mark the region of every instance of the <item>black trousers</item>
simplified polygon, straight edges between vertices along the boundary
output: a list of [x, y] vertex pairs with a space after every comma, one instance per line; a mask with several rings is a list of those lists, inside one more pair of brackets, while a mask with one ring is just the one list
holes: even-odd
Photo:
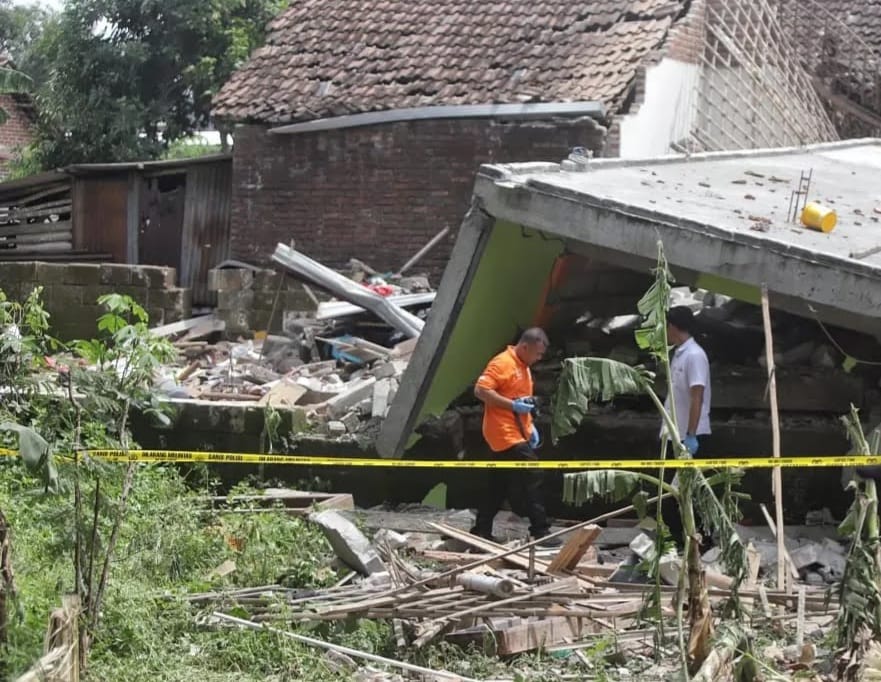
[[[487, 487], [477, 510], [476, 532], [489, 537], [492, 533], [494, 518], [507, 497], [513, 511], [518, 515], [528, 517], [530, 522], [530, 532], [535, 538], [548, 533], [549, 525], [544, 505], [542, 488], [545, 474], [539, 469], [487, 469]], [[535, 453], [525, 442], [494, 455], [495, 460], [521, 461], [538, 459]]]

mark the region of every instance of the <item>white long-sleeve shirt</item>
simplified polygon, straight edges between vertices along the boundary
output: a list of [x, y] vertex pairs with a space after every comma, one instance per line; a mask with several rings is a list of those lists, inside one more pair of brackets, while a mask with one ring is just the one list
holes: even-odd
[[[684, 438], [687, 433], [691, 400], [691, 387], [704, 386], [700, 417], [695, 435], [707, 435], [711, 433], [710, 420], [711, 393], [709, 361], [705, 352], [693, 338], [689, 339], [675, 349], [670, 367], [672, 379], [672, 396], [675, 404], [676, 422], [680, 438]], [[671, 396], [667, 395], [665, 406], [669, 413]], [[666, 437], [666, 427], [662, 424], [661, 435]]]

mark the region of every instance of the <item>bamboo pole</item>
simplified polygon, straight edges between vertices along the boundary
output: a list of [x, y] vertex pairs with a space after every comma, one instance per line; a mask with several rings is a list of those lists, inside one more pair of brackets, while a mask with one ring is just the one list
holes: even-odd
[[[768, 373], [768, 389], [771, 413], [773, 458], [781, 457], [780, 429], [776, 382], [776, 371], [774, 359], [772, 330], [770, 314], [769, 298], [767, 285], [763, 283], [761, 295], [767, 369]], [[775, 500], [775, 515], [777, 531], [777, 589], [782, 590], [786, 588], [785, 557], [785, 536], [783, 520], [782, 479], [782, 468], [774, 467], [772, 471], [772, 489]]]
[[377, 655], [324, 641], [268, 626], [264, 624], [239, 618], [220, 612], [215, 611], [212, 615], [217, 619], [246, 628], [257, 630], [264, 630], [299, 642], [305, 645], [338, 652], [354, 658], [358, 658], [428, 676], [434, 679], [444, 679], [459, 682], [479, 682], [475, 679], [439, 670], [435, 670], [384, 657]]

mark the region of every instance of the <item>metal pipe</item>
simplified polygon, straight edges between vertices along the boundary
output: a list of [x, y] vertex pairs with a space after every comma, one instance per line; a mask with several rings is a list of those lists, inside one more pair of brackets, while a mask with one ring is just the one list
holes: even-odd
[[500, 597], [508, 597], [512, 595], [514, 591], [514, 583], [509, 579], [472, 573], [459, 574], [456, 578], [456, 583], [467, 589]]

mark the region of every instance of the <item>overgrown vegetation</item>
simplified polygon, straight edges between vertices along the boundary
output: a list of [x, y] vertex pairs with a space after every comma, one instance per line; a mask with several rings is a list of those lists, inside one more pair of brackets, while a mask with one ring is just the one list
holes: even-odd
[[[693, 673], [705, 661], [713, 645], [714, 624], [700, 552], [701, 532], [709, 533], [719, 542], [726, 571], [734, 580], [734, 594], [747, 571], [745, 552], [735, 527], [737, 521], [734, 489], [740, 472], [725, 470], [711, 474], [692, 468], [678, 470], [677, 485], [665, 484], [663, 466], [657, 477], [623, 470], [597, 470], [565, 475], [564, 501], [580, 505], [599, 496], [619, 500], [635, 495], [633, 505], [645, 515], [647, 495], [640, 489], [644, 482], [656, 488], [658, 497], [669, 494], [676, 501], [682, 521], [685, 546], [679, 575], [677, 613], [682, 666]], [[654, 390], [654, 374], [643, 367], [635, 367], [605, 358], [570, 358], [565, 361], [555, 401], [553, 439], [570, 434], [587, 414], [592, 401], [609, 401], [622, 394], [643, 394], [649, 396], [656, 407], [669, 439], [661, 438], [660, 459], [665, 460], [669, 447], [676, 459], [689, 459], [690, 455], [682, 442], [672, 401], [668, 411]], [[672, 392], [666, 317], [672, 280], [660, 242], [654, 282], [637, 305], [644, 321], [634, 336], [639, 348], [649, 353], [665, 375], [668, 395]], [[656, 581], [655, 603], [660, 604], [660, 573], [658, 565], [665, 553], [665, 531], [658, 503], [655, 519], [657, 540], [651, 572]], [[686, 602], [689, 619], [689, 632], [687, 644], [681, 620]], [[662, 628], [663, 618], [656, 620]]]
[[[64, 345], [50, 336], [50, 321], [35, 290], [23, 303], [8, 301], [0, 292], [0, 380], [5, 397], [0, 409], [0, 445], [20, 451], [21, 457], [0, 458], [0, 615], [9, 615], [8, 624], [0, 618], [3, 675], [14, 679], [40, 658], [48, 614], [67, 593], [78, 592], [83, 606], [81, 626], [85, 680], [311, 680], [319, 682], [351, 678], [354, 671], [344, 663], [271, 632], [221, 627], [186, 599], [187, 595], [227, 587], [251, 587], [279, 582], [296, 590], [333, 585], [343, 574], [332, 564], [333, 554], [317, 527], [284, 513], [247, 513], [241, 508], [212, 509], [205, 500], [218, 492], [202, 466], [181, 470], [174, 465], [113, 463], [87, 457], [86, 450], [110, 448], [124, 453], [138, 448], [131, 438], [128, 415], [133, 408], [161, 420], [169, 418], [150, 390], [153, 369], [172, 351], [167, 343], [149, 335], [146, 313], [128, 297], [113, 295], [100, 299], [105, 312], [97, 322], [97, 337]], [[420, 650], [397, 651], [393, 631], [389, 623], [364, 620], [303, 627], [313, 637], [471, 677], [542, 681], [558, 679], [556, 659], [542, 652], [503, 662], [476, 649], [464, 652], [443, 642]], [[606, 657], [616, 650], [612, 641], [600, 638], [571, 669], [608, 680]], [[227, 493], [232, 496], [259, 492], [244, 482]], [[224, 603], [221, 608], [233, 615], [247, 615], [236, 603]], [[269, 448], [278, 434], [272, 429], [265, 436]]]
[[[839, 529], [840, 534], [851, 541], [843, 578], [839, 586], [839, 599], [841, 610], [837, 628], [838, 662], [840, 680], [864, 680], [869, 658], [878, 659], [876, 650], [872, 658], [866, 655], [876, 649], [881, 638], [881, 537], [879, 533], [878, 496], [875, 480], [855, 475], [848, 485], [854, 493], [854, 502]], [[860, 422], [858, 411], [852, 407], [850, 415], [842, 418], [855, 455], [871, 455], [881, 452], [881, 431], [875, 429], [867, 439]], [[881, 670], [876, 660], [877, 672]]]

